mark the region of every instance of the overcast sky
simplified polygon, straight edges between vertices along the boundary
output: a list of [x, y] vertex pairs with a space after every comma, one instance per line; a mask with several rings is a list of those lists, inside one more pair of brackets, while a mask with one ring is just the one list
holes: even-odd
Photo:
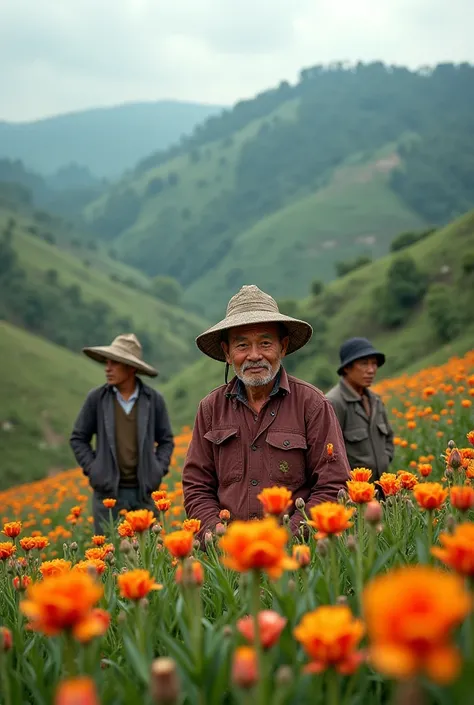
[[0, 119], [25, 120], [101, 105], [170, 98], [228, 105], [277, 84], [282, 79], [294, 81], [302, 67], [338, 60], [381, 60], [413, 67], [445, 61], [474, 61], [474, 0], [0, 0]]

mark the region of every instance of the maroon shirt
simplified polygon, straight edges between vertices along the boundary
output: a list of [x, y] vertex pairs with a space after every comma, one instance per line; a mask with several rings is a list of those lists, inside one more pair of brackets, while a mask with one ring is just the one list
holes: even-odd
[[[286, 487], [292, 491], [294, 500], [299, 497], [304, 499], [307, 508], [324, 501], [336, 501], [338, 492], [349, 478], [349, 467], [340, 426], [331, 405], [320, 391], [310, 384], [291, 376], [282, 368], [273, 391], [259, 415], [248, 405], [242, 385], [237, 378], [213, 391], [200, 402], [183, 472], [184, 505], [188, 517], [201, 520], [201, 538], [207, 529], [214, 529], [222, 509], [228, 509], [232, 519], [246, 520], [263, 517], [263, 508], [257, 496], [263, 488], [277, 485]], [[303, 516], [294, 508], [294, 501], [290, 510], [292, 530], [296, 533]], [[332, 443], [333, 453], [327, 447]]]

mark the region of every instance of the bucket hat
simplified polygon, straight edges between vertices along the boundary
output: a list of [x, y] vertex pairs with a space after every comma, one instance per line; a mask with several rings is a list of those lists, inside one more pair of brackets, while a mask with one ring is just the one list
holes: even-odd
[[344, 368], [356, 360], [368, 357], [377, 357], [378, 366], [381, 367], [385, 362], [385, 355], [381, 352], [375, 349], [368, 339], [360, 337], [355, 337], [345, 341], [341, 346], [339, 356], [340, 354], [340, 365], [337, 371], [338, 375], [342, 375]]
[[311, 326], [306, 322], [280, 313], [277, 303], [271, 296], [261, 290], [255, 285], [245, 285], [230, 300], [228, 304], [225, 318], [207, 330], [196, 338], [196, 344], [203, 353], [218, 361], [225, 362], [225, 356], [221, 345], [223, 332], [231, 328], [259, 323], [283, 323], [288, 331], [289, 343], [286, 354], [288, 355], [303, 347], [310, 340], [313, 331]]
[[158, 376], [158, 372], [150, 365], [144, 362], [142, 358], [142, 347], [137, 337], [133, 334], [123, 334], [116, 337], [109, 346], [84, 347], [82, 352], [93, 360], [103, 363], [108, 359], [129, 365], [136, 369], [137, 373], [143, 374], [152, 377]]

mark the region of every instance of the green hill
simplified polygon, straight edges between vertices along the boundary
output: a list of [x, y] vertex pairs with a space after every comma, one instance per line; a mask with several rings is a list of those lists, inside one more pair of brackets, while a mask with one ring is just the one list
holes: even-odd
[[128, 266], [109, 257], [104, 249], [93, 244], [93, 250], [78, 242], [69, 240], [55, 231], [55, 218], [44, 224], [45, 214], [40, 214], [40, 223], [30, 215], [0, 206], [0, 244], [3, 249], [0, 258], [0, 317], [74, 351], [80, 350], [83, 345], [107, 342], [120, 332], [135, 331], [142, 343], [145, 357], [158, 367], [162, 381], [197, 358], [193, 337], [207, 324], [200, 317], [179, 307], [168, 304], [152, 295], [151, 282], [147, 277]]
[[160, 101], [145, 103], [134, 103], [102, 108], [95, 108], [24, 123], [0, 122], [0, 157], [20, 159], [30, 167], [45, 175], [49, 175], [72, 163], [86, 167], [99, 177], [117, 177], [156, 149], [163, 149], [176, 142], [185, 134], [190, 133], [196, 125], [210, 116], [220, 112], [222, 108], [218, 106], [171, 101]]
[[[314, 327], [314, 337], [306, 347], [285, 361], [285, 367], [292, 373], [327, 391], [335, 382], [339, 345], [345, 338], [355, 335], [366, 336], [387, 353], [387, 362], [381, 373], [386, 376], [408, 369], [444, 362], [451, 354], [462, 354], [473, 347], [474, 329], [472, 314], [474, 303], [474, 211], [412, 245], [369, 264], [331, 283], [318, 294], [302, 300], [286, 301], [282, 307], [283, 312], [308, 320]], [[204, 357], [174, 377], [164, 388], [173, 421], [177, 427], [192, 422], [198, 402], [213, 388], [223, 382], [224, 366]], [[223, 300], [219, 317], [225, 314], [225, 304]], [[252, 283], [261, 284], [257, 276]]]
[[445, 64], [416, 72], [375, 62], [371, 64], [318, 66], [303, 70], [296, 85], [285, 83], [208, 120], [174, 148], [151, 155], [85, 209], [84, 218], [99, 237], [114, 245], [119, 256], [149, 274], [172, 275], [185, 287], [185, 299], [213, 315], [220, 299], [257, 274], [280, 297], [301, 296], [315, 276], [329, 280], [335, 276], [335, 264], [347, 257], [387, 254], [392, 236], [400, 230], [443, 225], [474, 206], [474, 146], [471, 138], [474, 127], [474, 66]]

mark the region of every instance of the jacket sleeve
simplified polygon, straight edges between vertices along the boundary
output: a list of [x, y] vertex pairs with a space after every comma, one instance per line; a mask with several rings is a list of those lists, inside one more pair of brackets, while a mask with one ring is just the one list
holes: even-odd
[[345, 419], [345, 406], [343, 400], [336, 396], [328, 395], [327, 398], [332, 406], [338, 421], [341, 429], [344, 429]]
[[394, 433], [391, 425], [389, 421], [387, 413], [385, 407], [383, 407], [383, 413], [385, 422], [387, 427], [388, 433], [386, 441], [386, 451], [389, 458], [390, 462], [392, 462], [394, 455], [394, 443], [393, 441], [394, 437]]
[[155, 436], [154, 441], [158, 444], [155, 453], [157, 461], [163, 471], [163, 476], [169, 472], [169, 466], [171, 457], [174, 447], [174, 439], [168, 414], [165, 402], [161, 394], [155, 394]]
[[201, 542], [207, 529], [213, 530], [219, 521], [220, 509], [217, 490], [218, 486], [217, 476], [212, 448], [212, 444], [204, 438], [204, 434], [209, 430], [210, 422], [206, 422], [205, 400], [200, 403], [197, 413], [190, 445], [187, 454], [182, 474], [185, 510], [188, 517], [201, 520], [201, 529], [197, 537]]
[[98, 397], [97, 390], [92, 390], [88, 395], [84, 404], [80, 411], [75, 423], [70, 439], [70, 445], [72, 449], [78, 465], [82, 468], [85, 475], [89, 475], [91, 465], [95, 458], [95, 454], [92, 448], [91, 443], [92, 438], [97, 432], [97, 403]]
[[[307, 422], [306, 438], [308, 447], [307, 456], [310, 490], [310, 495], [306, 503], [306, 509], [325, 501], [336, 502], [339, 490], [346, 487], [346, 482], [349, 478], [350, 467], [348, 461], [342, 434], [334, 409], [325, 397], [317, 406], [310, 416]], [[299, 512], [295, 511], [291, 519], [291, 526], [293, 533], [297, 532], [302, 518]]]

